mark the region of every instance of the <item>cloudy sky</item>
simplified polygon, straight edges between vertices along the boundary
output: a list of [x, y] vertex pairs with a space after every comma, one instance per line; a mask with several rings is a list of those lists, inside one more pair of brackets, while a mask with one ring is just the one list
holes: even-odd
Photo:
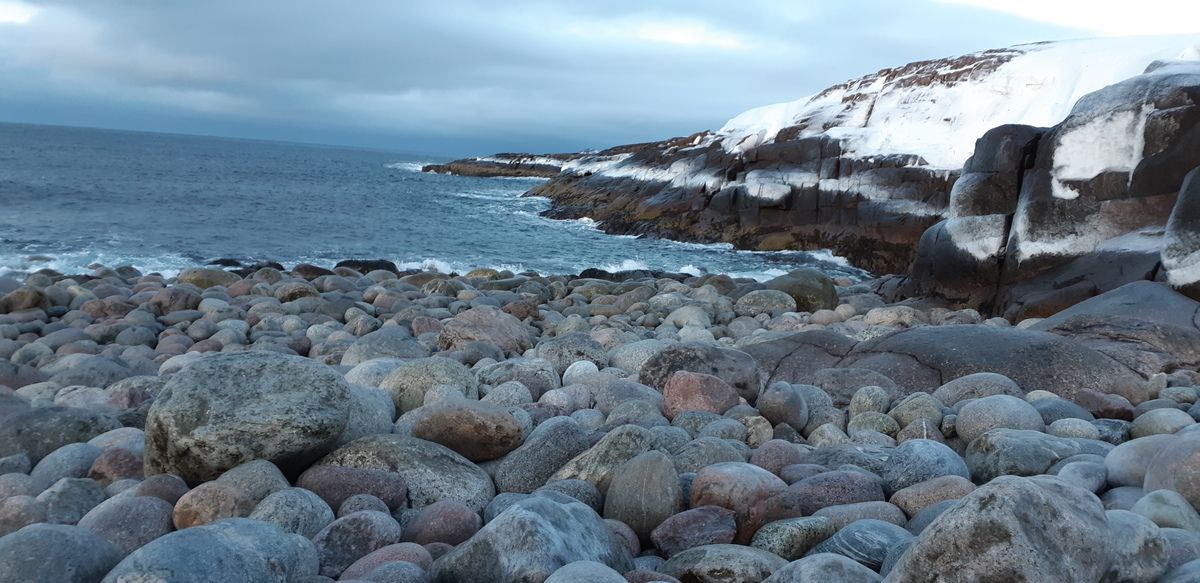
[[0, 120], [332, 143], [445, 155], [483, 154], [498, 151], [564, 151], [657, 139], [715, 127], [749, 107], [796, 99], [835, 83], [891, 65], [1025, 42], [1104, 35], [1200, 32], [1200, 3], [1177, 0], [1106, 1], [1048, 0], [671, 0], [541, 1], [425, 0], [144, 2], [132, 0], [0, 0]]

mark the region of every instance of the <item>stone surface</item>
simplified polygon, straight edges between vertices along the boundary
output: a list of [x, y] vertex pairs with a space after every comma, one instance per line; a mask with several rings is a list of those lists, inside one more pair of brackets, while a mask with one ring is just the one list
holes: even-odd
[[720, 506], [698, 506], [674, 515], [668, 518], [652, 531], [650, 538], [656, 548], [667, 558], [689, 548], [706, 545], [732, 543], [737, 533], [737, 525], [734, 511]]
[[478, 382], [472, 372], [461, 363], [447, 358], [434, 357], [413, 360], [393, 371], [380, 383], [380, 388], [388, 392], [395, 404], [397, 413], [405, 413], [423, 405], [426, 393], [435, 386], [448, 386], [458, 388], [465, 398], [474, 399], [478, 397]]
[[269, 494], [258, 503], [248, 517], [273, 524], [284, 531], [300, 535], [310, 540], [335, 519], [334, 513], [330, 506], [316, 494], [306, 489], [289, 487]]
[[104, 413], [71, 407], [48, 406], [24, 410], [6, 417], [0, 425], [0, 457], [24, 453], [35, 464], [52, 452], [68, 444], [87, 441], [110, 430], [116, 429], [121, 426], [116, 419]]
[[105, 540], [80, 527], [63, 525], [35, 524], [26, 527], [17, 532], [0, 538], [0, 583], [54, 583], [68, 581], [99, 581], [121, 559], [121, 552]]
[[339, 373], [307, 359], [265, 352], [245, 352], [206, 357], [175, 374], [152, 405], [146, 423], [146, 469], [148, 474], [173, 473], [193, 483], [208, 480], [237, 465], [255, 459], [269, 460], [282, 468], [296, 472], [326, 452], [346, 427], [350, 403], [349, 386]]
[[171, 505], [158, 498], [147, 496], [118, 496], [104, 501], [91, 510], [79, 520], [78, 526], [94, 534], [107, 541], [120, 551], [122, 558], [148, 543], [174, 530], [172, 515], [173, 509]]
[[738, 393], [728, 384], [717, 376], [680, 370], [673, 373], [668, 380], [662, 390], [663, 395], [662, 404], [663, 412], [670, 420], [683, 411], [704, 411], [720, 414], [738, 404]]
[[1111, 561], [1113, 549], [1103, 508], [1092, 494], [1048, 478], [1034, 479], [1006, 476], [997, 478], [968, 495], [927, 528], [900, 559], [885, 580], [891, 583], [937, 580], [975, 580], [987, 578], [999, 580], [1101, 580]]
[[790, 563], [777, 571], [763, 583], [800, 583], [824, 581], [844, 583], [876, 583], [881, 580], [879, 574], [869, 568], [842, 555], [831, 553], [818, 553]]
[[586, 431], [571, 418], [557, 417], [548, 420], [537, 427], [526, 439], [522, 445], [499, 461], [495, 471], [495, 483], [498, 491], [529, 493], [541, 486], [565, 465], [577, 456], [585, 452], [590, 445]]
[[270, 524], [250, 519], [230, 519], [168, 534], [152, 541], [124, 559], [103, 578], [104, 583], [122, 583], [132, 581], [169, 581], [181, 583], [203, 583], [213, 581], [260, 581], [266, 583], [285, 583], [318, 573], [318, 556], [314, 545], [305, 538], [285, 532]]
[[420, 414], [414, 422], [411, 431], [413, 436], [443, 445], [471, 460], [477, 462], [499, 458], [521, 445], [523, 437], [522, 427], [504, 408], [487, 403], [467, 400], [457, 400], [427, 405], [419, 409]]
[[690, 490], [690, 503], [692, 507], [715, 505], [733, 510], [738, 524], [738, 533], [734, 540], [740, 544], [748, 544], [754, 533], [754, 527], [751, 520], [751, 511], [761, 502], [784, 491], [787, 487], [786, 483], [766, 470], [746, 463], [736, 462], [724, 462], [708, 466], [700, 470], [693, 481]]
[[776, 555], [756, 548], [736, 545], [714, 544], [689, 549], [674, 555], [660, 568], [663, 573], [683, 581], [702, 583], [717, 583], [721, 581], [735, 581], [751, 583], [761, 582], [785, 565], [786, 561]]
[[350, 497], [361, 494], [369, 494], [381, 500], [392, 510], [403, 509], [408, 505], [407, 487], [403, 477], [396, 473], [388, 470], [328, 465], [317, 465], [304, 472], [297, 480], [296, 485], [317, 494], [331, 508], [338, 508]]
[[399, 542], [401, 531], [400, 525], [388, 514], [372, 511], [361, 511], [339, 518], [322, 529], [312, 540], [319, 556], [320, 574], [330, 577], [338, 577], [349, 566], [369, 553], [385, 546]]
[[629, 526], [644, 544], [651, 542], [651, 533], [665, 520], [681, 511], [683, 503], [683, 493], [675, 467], [668, 456], [658, 451], [648, 451], [637, 456], [618, 467], [606, 493], [603, 516], [621, 521]]
[[449, 449], [433, 442], [396, 435], [376, 435], [364, 437], [342, 446], [319, 461], [317, 465], [325, 465], [396, 472], [405, 482], [410, 506], [419, 508], [439, 500], [457, 500], [480, 512], [495, 494], [491, 478], [476, 465]]
[[254, 501], [244, 492], [233, 486], [219, 482], [206, 482], [184, 494], [174, 506], [173, 521], [176, 528], [181, 529], [202, 525], [227, 518], [248, 516], [255, 508]]
[[587, 560], [599, 562], [621, 573], [632, 570], [632, 558], [627, 548], [612, 537], [599, 515], [585, 505], [577, 502], [559, 503], [540, 496], [533, 496], [516, 503], [489, 522], [472, 538], [436, 560], [430, 573], [431, 582], [446, 583], [475, 579], [494, 581], [520, 580], [525, 581], [543, 581], [559, 568], [575, 561]]

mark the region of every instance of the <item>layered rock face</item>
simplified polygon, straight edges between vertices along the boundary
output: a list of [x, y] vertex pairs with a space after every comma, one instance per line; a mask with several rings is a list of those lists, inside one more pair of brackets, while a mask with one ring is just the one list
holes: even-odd
[[1199, 249], [1194, 217], [1200, 181], [1183, 179], [1200, 164], [1200, 61], [1155, 63], [1144, 73], [1084, 96], [1063, 122], [1047, 129], [1016, 125], [996, 127], [980, 138], [952, 191], [946, 219], [930, 228], [921, 239], [909, 279], [900, 288], [905, 295], [936, 294], [1014, 318], [1047, 316], [1083, 300], [1134, 280], [1160, 279], [1185, 288], [1200, 278], [1194, 267]]
[[[910, 274], [887, 290], [895, 297], [934, 295], [1010, 318], [1044, 316], [1134, 280], [1164, 280], [1181, 289], [1200, 279], [1200, 239], [1190, 229], [1200, 211], [1182, 185], [1185, 174], [1200, 164], [1196, 104], [1199, 38], [1194, 36], [1088, 40], [1025, 45], [891, 68], [830, 88], [806, 99], [749, 110], [717, 131], [559, 158], [561, 172], [528, 194], [551, 199], [551, 218], [593, 218], [605, 231], [702, 242], [733, 242], [737, 247], [764, 250], [827, 248], [872, 272]], [[459, 161], [451, 171], [521, 173], [535, 157], [510, 156]], [[524, 175], [549, 176], [540, 168]]]

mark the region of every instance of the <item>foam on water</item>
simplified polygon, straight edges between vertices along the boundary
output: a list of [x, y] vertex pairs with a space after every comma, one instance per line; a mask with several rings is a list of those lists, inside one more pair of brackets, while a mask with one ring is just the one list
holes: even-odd
[[[403, 268], [463, 273], [480, 266], [548, 275], [575, 274], [587, 268], [733, 274], [762, 280], [806, 265], [849, 277], [865, 275], [828, 253], [740, 251], [725, 243], [707, 244], [603, 233], [595, 219], [557, 220], [540, 215], [551, 205], [546, 198], [522, 196], [537, 181], [466, 177], [419, 172], [427, 158], [409, 158], [389, 152], [136, 133], [0, 124], [0, 178], [6, 203], [0, 215], [0, 273], [27, 273], [44, 267], [71, 274], [90, 274], [92, 264], [128, 265], [169, 276], [217, 258], [237, 259], [245, 265], [268, 259], [289, 267], [301, 262], [330, 266], [343, 259], [390, 259]], [[33, 255], [49, 256], [49, 261], [30, 261]]]

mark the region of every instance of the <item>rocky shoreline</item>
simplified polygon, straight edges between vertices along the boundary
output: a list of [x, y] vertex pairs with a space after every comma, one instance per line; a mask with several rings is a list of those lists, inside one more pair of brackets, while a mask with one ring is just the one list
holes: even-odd
[[724, 276], [638, 272], [545, 276], [479, 269], [463, 275], [404, 271], [385, 261], [357, 261], [328, 269], [316, 266], [197, 267], [168, 278], [122, 266], [74, 276], [45, 271], [0, 281], [0, 582], [57, 581], [476, 581], [623, 582], [1196, 581], [1200, 573], [1200, 303], [1153, 280], [1126, 283], [1043, 319], [1005, 320], [935, 298], [895, 300], [890, 279], [854, 283], [804, 269], [764, 283]]

